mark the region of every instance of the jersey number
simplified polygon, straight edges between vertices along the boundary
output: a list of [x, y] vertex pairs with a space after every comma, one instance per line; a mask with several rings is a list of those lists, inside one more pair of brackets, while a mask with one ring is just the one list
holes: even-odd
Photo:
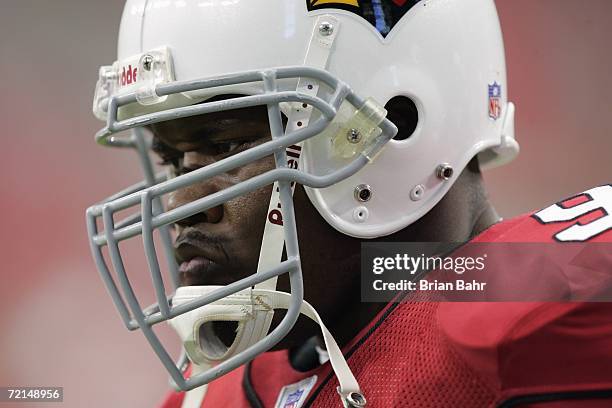
[[[534, 214], [534, 217], [544, 224], [561, 222], [576, 221], [575, 224], [555, 234], [555, 239], [565, 242], [570, 241], [586, 241], [608, 230], [612, 229], [612, 185], [606, 185], [591, 189], [575, 197], [586, 197], [587, 201], [568, 207], [563, 206], [562, 203], [558, 203], [544, 209]], [[579, 218], [587, 214], [598, 210], [602, 211], [604, 215], [596, 219], [584, 224], [577, 222]]]

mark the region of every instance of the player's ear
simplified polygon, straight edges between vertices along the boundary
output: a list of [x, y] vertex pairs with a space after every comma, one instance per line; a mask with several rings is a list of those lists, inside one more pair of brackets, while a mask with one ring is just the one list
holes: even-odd
[[406, 96], [400, 95], [392, 98], [386, 103], [385, 108], [388, 112], [387, 118], [398, 127], [398, 132], [394, 139], [395, 140], [406, 140], [413, 134], [418, 124], [419, 115], [417, 107], [413, 100]]

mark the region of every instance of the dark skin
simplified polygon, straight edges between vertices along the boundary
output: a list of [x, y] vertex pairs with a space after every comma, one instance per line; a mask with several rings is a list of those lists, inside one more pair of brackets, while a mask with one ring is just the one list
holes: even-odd
[[[360, 302], [360, 240], [346, 236], [332, 228], [319, 214], [307, 197], [303, 187], [298, 185], [295, 191], [294, 199], [304, 282], [305, 299], [315, 307], [341, 347], [349, 342], [385, 305], [381, 303]], [[225, 285], [256, 272], [262, 236], [271, 190], [268, 186], [181, 221], [176, 226], [176, 256], [181, 266], [181, 285]], [[267, 112], [264, 106], [246, 109], [222, 112], [154, 124], [150, 128], [156, 139], [154, 149], [166, 164], [172, 166], [178, 175], [189, 172], [270, 140]], [[447, 195], [426, 215], [408, 227], [380, 240], [389, 242], [428, 241], [465, 242], [500, 219], [487, 199], [477, 161], [475, 158], [461, 174]], [[230, 186], [273, 168], [274, 162], [271, 156], [248, 165], [175, 192], [168, 196], [168, 207], [172, 209]], [[279, 344], [278, 348], [296, 347], [314, 335], [320, 334], [318, 326], [302, 316], [288, 337]], [[390, 118], [402, 129], [402, 105], [388, 107]], [[233, 328], [218, 326], [217, 333], [227, 344], [231, 341]], [[290, 292], [288, 275], [279, 277], [278, 290]], [[285, 313], [277, 312], [274, 319], [277, 323]], [[203, 257], [213, 261], [189, 262]]]

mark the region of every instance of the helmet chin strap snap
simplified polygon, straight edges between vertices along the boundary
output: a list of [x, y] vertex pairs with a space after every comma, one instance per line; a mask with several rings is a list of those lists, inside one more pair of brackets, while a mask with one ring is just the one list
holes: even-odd
[[[208, 369], [217, 363], [228, 359], [260, 341], [266, 336], [275, 309], [288, 309], [291, 298], [291, 294], [280, 291], [254, 288], [241, 291], [224, 298], [171, 319], [169, 323], [178, 333], [188, 357], [194, 366], [194, 370], [200, 371]], [[345, 407], [365, 407], [365, 400], [357, 382], [335, 340], [312, 305], [303, 300], [300, 312], [317, 323], [320, 327], [330, 362], [339, 382], [338, 392]], [[237, 322], [236, 337], [229, 347], [225, 345], [211, 332], [207, 333], [205, 324], [214, 322]], [[191, 286], [178, 288], [172, 303], [181, 304], [195, 300], [219, 288], [219, 286]], [[204, 326], [204, 330], [199, 329]]]

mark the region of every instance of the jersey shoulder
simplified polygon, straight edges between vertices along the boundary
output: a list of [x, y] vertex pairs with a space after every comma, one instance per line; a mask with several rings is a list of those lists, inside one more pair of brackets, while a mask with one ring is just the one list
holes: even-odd
[[502, 390], [503, 400], [512, 396], [559, 392], [573, 392], [587, 390], [597, 387], [612, 388], [612, 351], [608, 342], [612, 334], [612, 323], [609, 318], [612, 311], [612, 303], [601, 302], [597, 303], [526, 303], [486, 303], [477, 303], [445, 303], [440, 306], [437, 324], [446, 341], [468, 366], [482, 375]]
[[596, 187], [570, 197], [561, 200], [545, 208], [501, 222], [491, 227], [472, 240], [472, 242], [612, 242], [612, 184]]
[[[478, 371], [487, 373], [504, 387], [507, 396], [566, 390], [584, 390], [599, 386], [612, 387], [612, 352], [608, 340], [612, 335], [612, 324], [609, 317], [612, 312], [612, 302], [473, 302], [441, 304], [438, 315], [438, 324], [447, 339], [470, 366], [476, 367]], [[557, 254], [555, 265], [562, 274], [546, 273], [530, 256], [538, 255], [527, 251], [513, 257], [510, 268], [514, 271], [512, 276], [504, 276], [508, 281], [515, 275], [521, 278], [529, 275], [544, 277], [544, 284], [549, 285], [549, 279], [560, 277], [573, 292], [592, 287], [610, 286], [610, 274], [612, 262], [612, 252], [607, 244], [612, 242], [612, 185], [603, 185], [580, 193], [539, 210], [496, 224], [471, 241], [483, 243], [552, 243], [554, 248], [563, 248]]]

